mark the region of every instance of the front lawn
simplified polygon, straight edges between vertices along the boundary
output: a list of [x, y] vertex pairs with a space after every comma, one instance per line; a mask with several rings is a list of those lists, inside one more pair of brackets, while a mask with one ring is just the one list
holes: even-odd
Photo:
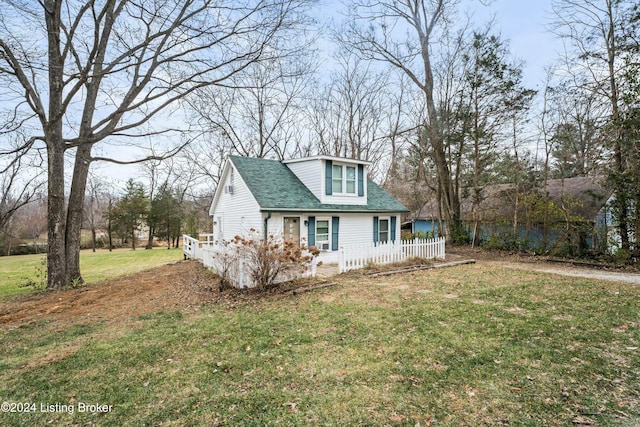
[[[236, 303], [222, 302], [187, 310], [170, 309], [117, 322], [89, 322], [82, 319], [63, 325], [45, 320], [5, 329], [0, 337], [0, 395], [3, 401], [33, 404], [36, 410], [29, 413], [0, 413], [0, 424], [10, 426], [35, 425], [258, 425], [383, 425], [510, 426], [640, 425], [640, 290], [637, 286], [599, 282], [485, 266], [481, 264], [374, 279], [355, 274], [337, 278], [338, 286], [298, 295], [278, 295]], [[101, 405], [93, 411], [79, 412], [88, 404]]]
[[[111, 251], [98, 249], [95, 253], [89, 250], [81, 250], [81, 270], [85, 281], [89, 284], [110, 278], [131, 274], [165, 264], [182, 260], [182, 249], [176, 249], [156, 248], [152, 250], [139, 249], [135, 251], [123, 248]], [[30, 281], [36, 285], [46, 285], [46, 254], [34, 255], [6, 256], [0, 257], [0, 298], [8, 296], [33, 292], [33, 288], [22, 286]]]

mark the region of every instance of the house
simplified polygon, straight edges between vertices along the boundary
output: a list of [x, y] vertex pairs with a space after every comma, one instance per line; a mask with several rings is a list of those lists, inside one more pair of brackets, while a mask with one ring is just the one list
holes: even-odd
[[428, 198], [427, 202], [420, 208], [416, 211], [412, 212], [407, 219], [402, 225], [403, 232], [413, 235], [433, 236], [435, 237], [446, 233], [441, 233], [441, 230], [446, 230], [446, 221], [439, 218], [437, 201], [435, 193], [433, 196]]
[[[615, 254], [622, 248], [622, 240], [618, 218], [616, 216], [616, 194], [612, 193], [604, 205], [599, 212], [596, 221], [596, 226], [598, 234], [602, 237], [603, 245], [606, 253]], [[630, 242], [636, 241], [635, 233], [636, 227], [631, 221], [629, 221], [627, 234]], [[628, 203], [628, 212], [635, 212], [635, 203], [631, 199]]]
[[[598, 224], [607, 200], [611, 195], [611, 191], [606, 188], [602, 178], [586, 177], [548, 179], [546, 189], [540, 188], [528, 189], [522, 188], [517, 192], [514, 184], [498, 184], [485, 186], [480, 193], [480, 201], [474, 206], [471, 197], [463, 197], [461, 201], [461, 217], [469, 233], [470, 240], [476, 244], [491, 243], [500, 246], [502, 240], [506, 242], [513, 238], [514, 231], [513, 222], [517, 219], [517, 238], [525, 247], [542, 250], [549, 249], [567, 237], [567, 227], [575, 229], [580, 228], [585, 234], [585, 242], [589, 247], [602, 249], [606, 239]], [[409, 221], [416, 230], [428, 223], [437, 224], [437, 207], [430, 202], [419, 210], [409, 215]]]
[[230, 156], [224, 165], [219, 184], [210, 208], [210, 214], [213, 218], [213, 241], [215, 246], [233, 240], [235, 236], [247, 236], [254, 230], [260, 233], [265, 239], [271, 236], [309, 246], [314, 246], [321, 250], [320, 259], [324, 262], [337, 262], [340, 247], [348, 244], [394, 241], [400, 238], [400, 216], [409, 212], [403, 205], [368, 178], [369, 162], [322, 155], [318, 156], [281, 161], [250, 157]]

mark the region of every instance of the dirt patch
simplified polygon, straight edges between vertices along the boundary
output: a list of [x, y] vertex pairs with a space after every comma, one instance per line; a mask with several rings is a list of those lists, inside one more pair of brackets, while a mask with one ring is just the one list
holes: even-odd
[[91, 322], [96, 321], [117, 321], [165, 309], [170, 309], [194, 307], [220, 297], [217, 292], [212, 292], [211, 288], [216, 286], [213, 277], [197, 262], [187, 261], [167, 265], [133, 275], [110, 280], [85, 287], [54, 292], [45, 292], [0, 301], [0, 324], [13, 326], [43, 321], [66, 323], [81, 321]]
[[182, 261], [132, 275], [109, 280], [85, 287], [54, 292], [45, 292], [8, 299], [0, 300], [0, 324], [9, 329], [41, 322], [52, 324], [67, 324], [79, 322], [89, 323], [96, 322], [128, 322], [133, 318], [146, 314], [166, 310], [196, 311], [205, 304], [219, 302], [229, 307], [250, 303], [266, 296], [284, 295], [320, 282], [313, 280], [287, 283], [264, 290], [251, 289], [247, 290], [227, 289], [220, 293], [217, 279], [197, 261]]

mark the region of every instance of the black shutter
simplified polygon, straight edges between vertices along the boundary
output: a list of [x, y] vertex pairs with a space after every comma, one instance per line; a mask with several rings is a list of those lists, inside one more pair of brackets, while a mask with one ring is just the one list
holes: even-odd
[[358, 166], [358, 178], [357, 176], [358, 182], [358, 196], [364, 196], [364, 165], [360, 164]]
[[332, 217], [332, 251], [334, 251], [338, 250], [339, 232], [339, 217]]
[[330, 160], [326, 160], [325, 181], [325, 194], [328, 195], [332, 195], [332, 161]]
[[378, 242], [379, 236], [379, 218], [376, 216], [374, 216], [373, 219], [373, 242], [376, 243]]
[[313, 216], [309, 216], [308, 219], [308, 246], [315, 246], [315, 217]]

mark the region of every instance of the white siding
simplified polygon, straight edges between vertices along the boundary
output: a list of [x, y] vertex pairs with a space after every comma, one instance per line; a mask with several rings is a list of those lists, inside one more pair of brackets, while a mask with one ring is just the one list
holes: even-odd
[[355, 195], [323, 195], [321, 199], [321, 203], [326, 204], [333, 204], [352, 205], [363, 206], [367, 204], [366, 193], [365, 189], [365, 196], [363, 197]]
[[339, 246], [357, 243], [373, 242], [373, 214], [340, 214], [339, 233]]
[[273, 213], [270, 219], [268, 219], [267, 226], [269, 236], [273, 235], [275, 239], [280, 239], [283, 234], [283, 215], [278, 213]]
[[292, 163], [286, 163], [286, 165], [315, 196], [319, 199], [321, 198], [321, 194], [324, 189], [323, 181], [324, 175], [322, 168], [324, 164], [320, 159], [311, 159], [310, 160]]
[[[214, 225], [213, 230], [215, 239], [219, 241], [225, 240], [230, 241], [237, 235], [248, 235], [250, 228], [255, 228], [258, 233], [262, 233], [263, 228], [262, 217], [258, 204], [240, 175], [236, 170], [233, 174], [233, 183], [231, 178], [233, 166], [229, 163], [221, 180], [214, 201], [211, 211], [213, 217]], [[226, 192], [224, 188], [232, 185], [233, 192]]]
[[339, 237], [339, 246], [373, 242], [374, 238], [373, 233], [373, 217], [390, 219], [391, 215], [396, 217], [395, 235], [396, 240], [400, 239], [401, 233], [401, 213], [371, 213], [361, 214], [340, 214]]

